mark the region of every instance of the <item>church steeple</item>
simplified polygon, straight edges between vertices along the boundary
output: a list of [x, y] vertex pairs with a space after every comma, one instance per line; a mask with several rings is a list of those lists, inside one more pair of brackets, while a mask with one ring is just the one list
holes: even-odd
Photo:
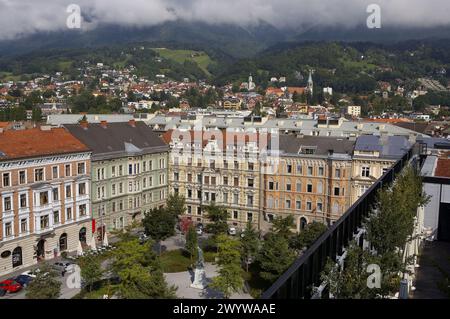
[[309, 73], [309, 75], [307, 85], [308, 91], [311, 96], [313, 95], [313, 85], [314, 87], [313, 83], [312, 74], [313, 72], [310, 68]]

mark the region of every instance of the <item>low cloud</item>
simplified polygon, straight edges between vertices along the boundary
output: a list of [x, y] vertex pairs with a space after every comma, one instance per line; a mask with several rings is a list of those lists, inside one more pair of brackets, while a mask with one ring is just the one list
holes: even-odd
[[0, 0], [0, 39], [11, 39], [35, 33], [63, 30], [67, 28], [66, 23], [68, 15], [66, 11], [69, 4], [79, 4], [83, 16], [82, 29], [89, 30], [103, 24], [111, 24], [136, 27], [149, 27], [169, 21], [180, 20], [218, 24], [232, 24], [243, 26], [256, 25], [262, 21], [280, 28], [289, 28], [306, 29], [311, 27], [340, 28], [364, 27], [368, 14], [366, 10], [368, 5], [374, 3], [381, 6], [382, 26], [421, 27], [432, 27], [450, 24], [450, 1], [444, 0], [314, 0], [155, 0]]

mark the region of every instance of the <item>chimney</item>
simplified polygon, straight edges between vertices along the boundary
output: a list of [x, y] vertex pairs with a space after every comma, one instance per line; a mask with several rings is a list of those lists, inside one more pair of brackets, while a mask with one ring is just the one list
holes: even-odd
[[137, 126], [136, 125], [136, 123], [134, 119], [130, 119], [132, 120], [129, 120], [129, 125], [133, 127]]
[[80, 126], [85, 129], [89, 128], [88, 127], [88, 121], [86, 120], [82, 120], [84, 121], [80, 121]]
[[105, 129], [107, 128], [107, 121], [106, 120], [102, 120], [100, 123], [101, 127]]

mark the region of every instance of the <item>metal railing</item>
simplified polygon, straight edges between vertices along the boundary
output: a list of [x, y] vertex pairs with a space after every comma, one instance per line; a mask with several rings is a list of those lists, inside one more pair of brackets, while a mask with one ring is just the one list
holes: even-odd
[[[399, 160], [378, 180], [346, 211], [342, 217], [338, 220], [323, 234], [317, 239], [309, 249], [304, 252], [270, 288], [263, 293], [261, 299], [310, 299], [313, 293], [313, 287], [317, 287], [321, 284], [320, 275], [324, 268], [329, 257], [335, 262], [343, 253], [345, 248], [352, 240], [365, 219], [371, 213], [371, 208], [375, 204], [378, 191], [383, 187], [391, 184], [407, 164], [411, 162], [414, 165], [421, 164], [424, 159], [418, 156], [422, 154], [422, 148], [421, 144], [416, 144], [408, 150], [403, 157]], [[327, 288], [324, 289], [324, 295], [327, 295]]]

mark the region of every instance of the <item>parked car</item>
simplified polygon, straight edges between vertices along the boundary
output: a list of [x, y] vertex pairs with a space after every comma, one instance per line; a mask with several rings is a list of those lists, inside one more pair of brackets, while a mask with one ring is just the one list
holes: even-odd
[[6, 295], [7, 292], [5, 292], [7, 291], [1, 288], [0, 289], [0, 297], [4, 297], [2, 296]]
[[69, 262], [55, 262], [52, 266], [53, 269], [58, 272], [62, 274], [69, 273], [73, 272], [75, 268], [74, 264]]
[[26, 287], [30, 284], [33, 279], [33, 277], [26, 275], [20, 275], [16, 277], [13, 279], [23, 287], [25, 288]]
[[[37, 269], [29, 270], [27, 271], [22, 273], [21, 275], [24, 275], [29, 276], [33, 278], [36, 278], [37, 274], [41, 271], [40, 270], [38, 267]], [[48, 275], [46, 274], [45, 274], [43, 275]]]
[[12, 279], [8, 279], [1, 282], [0, 283], [0, 289], [4, 290], [7, 292], [14, 293], [20, 291], [22, 288], [22, 286], [18, 283]]
[[237, 231], [235, 227], [230, 227], [228, 230], [228, 234], [232, 236], [235, 236], [237, 233]]

